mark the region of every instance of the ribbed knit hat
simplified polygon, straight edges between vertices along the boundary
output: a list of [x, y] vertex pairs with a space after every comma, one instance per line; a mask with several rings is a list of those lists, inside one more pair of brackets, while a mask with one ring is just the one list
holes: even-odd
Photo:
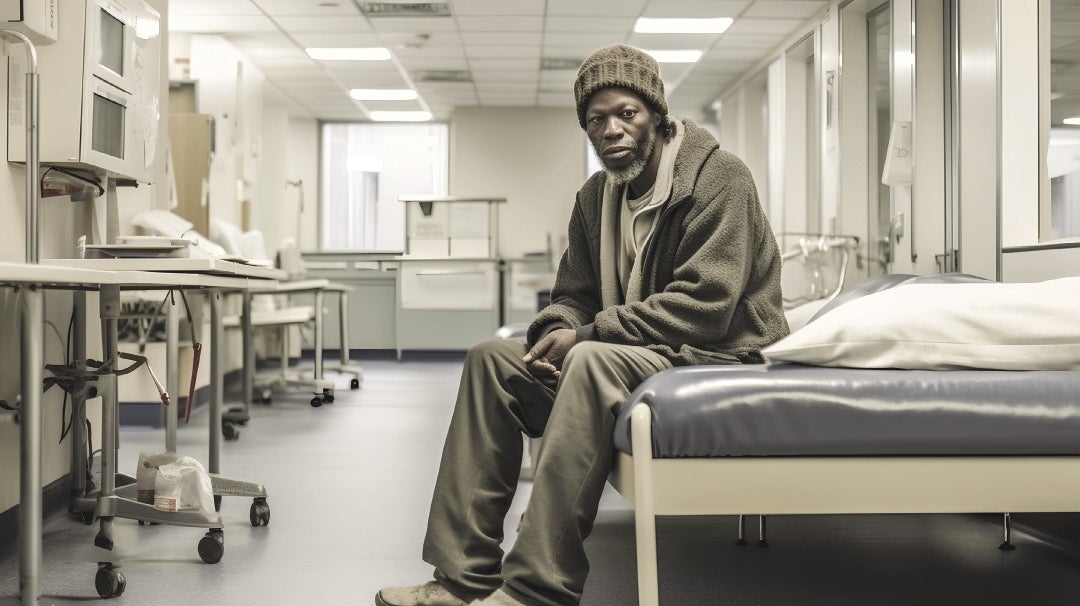
[[668, 107], [665, 99], [664, 86], [660, 76], [658, 63], [654, 58], [639, 49], [623, 44], [613, 44], [601, 48], [590, 54], [583, 62], [578, 72], [574, 87], [577, 112], [581, 128], [586, 129], [585, 115], [589, 98], [599, 89], [609, 87], [620, 87], [632, 90], [643, 97], [646, 102], [662, 116], [668, 115]]

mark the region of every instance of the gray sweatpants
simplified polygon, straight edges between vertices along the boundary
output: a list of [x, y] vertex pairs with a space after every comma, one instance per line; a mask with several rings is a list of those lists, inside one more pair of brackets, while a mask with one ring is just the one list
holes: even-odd
[[[468, 352], [434, 492], [423, 551], [424, 560], [436, 567], [436, 577], [466, 601], [485, 595], [505, 584], [505, 590], [528, 605], [578, 605], [589, 568], [582, 542], [590, 533], [613, 457], [613, 429], [617, 408], [644, 379], [671, 366], [669, 360], [645, 348], [586, 341], [573, 346], [565, 359], [558, 385], [554, 391], [530, 375], [521, 359], [528, 349], [521, 341], [506, 339], [479, 343]], [[522, 432], [532, 437], [545, 436], [537, 462], [531, 496], [515, 545], [504, 557], [502, 546], [504, 521], [516, 489], [522, 460]]]

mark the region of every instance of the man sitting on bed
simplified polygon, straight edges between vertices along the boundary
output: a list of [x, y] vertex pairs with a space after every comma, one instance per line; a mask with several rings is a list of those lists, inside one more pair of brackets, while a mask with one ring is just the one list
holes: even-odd
[[[374, 599], [378, 606], [460, 606], [477, 599], [482, 606], [579, 604], [589, 566], [583, 544], [590, 532], [613, 457], [613, 428], [618, 407], [645, 378], [677, 365], [761, 363], [760, 349], [788, 333], [781, 302], [779, 251], [746, 167], [734, 156], [719, 149], [715, 138], [691, 122], [670, 118], [657, 62], [639, 49], [614, 44], [595, 51], [583, 62], [574, 85], [578, 117], [605, 168], [591, 177], [579, 191], [569, 224], [569, 245], [561, 260], [549, 307], [540, 312], [528, 330], [527, 345], [517, 340], [494, 340], [474, 346], [468, 354], [434, 492], [423, 551], [424, 560], [435, 566], [435, 580], [421, 586], [384, 588]], [[503, 556], [503, 523], [516, 489], [522, 458], [522, 434], [544, 437], [530, 500], [513, 548]]]

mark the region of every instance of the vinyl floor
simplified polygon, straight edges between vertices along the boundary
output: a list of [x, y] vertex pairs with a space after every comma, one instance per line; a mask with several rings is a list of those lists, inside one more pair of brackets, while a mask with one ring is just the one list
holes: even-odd
[[[364, 360], [365, 380], [360, 390], [349, 391], [347, 377], [337, 377], [337, 402], [312, 409], [305, 394], [276, 394], [271, 406], [253, 405], [252, 418], [237, 441], [223, 443], [222, 475], [264, 484], [269, 492], [270, 526], [253, 528], [248, 521], [249, 498], [226, 498], [220, 510], [225, 527], [225, 557], [216, 565], [203, 564], [196, 551], [203, 529], [166, 526], [140, 526], [132, 520], [115, 520], [113, 552], [92, 546], [97, 529], [61, 512], [45, 521], [42, 604], [70, 605], [99, 602], [93, 585], [98, 560], [119, 563], [128, 583], [124, 594], [107, 602], [111, 605], [359, 605], [370, 606], [379, 586], [425, 582], [433, 571], [419, 559], [427, 509], [460, 372], [461, 360]], [[998, 551], [1001, 532], [997, 517], [907, 514], [903, 516], [793, 516], [769, 518], [769, 548], [735, 547], [735, 517], [661, 518], [658, 529], [661, 570], [661, 602], [666, 606], [748, 605], [1072, 605], [1080, 603], [1080, 553], [1017, 531], [1015, 552]], [[632, 510], [609, 488], [587, 547], [592, 565], [583, 606], [627, 606], [637, 603]], [[163, 449], [163, 431], [122, 427], [119, 469], [133, 474], [139, 452]], [[205, 461], [207, 454], [207, 416], [205, 410], [178, 432], [179, 451]], [[18, 604], [18, 558], [0, 559], [0, 606]], [[524, 482], [506, 523], [509, 543], [531, 487]], [[748, 531], [756, 533], [756, 518], [749, 519]]]

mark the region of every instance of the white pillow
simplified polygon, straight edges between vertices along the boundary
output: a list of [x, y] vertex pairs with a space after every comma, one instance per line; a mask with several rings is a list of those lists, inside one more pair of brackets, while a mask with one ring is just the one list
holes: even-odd
[[242, 234], [242, 230], [237, 226], [233, 224], [217, 218], [212, 218], [210, 224], [210, 236], [214, 242], [219, 243], [228, 255], [243, 256], [240, 243], [240, 238]]
[[829, 298], [822, 298], [803, 303], [793, 308], [784, 311], [789, 328], [791, 332], [798, 330], [807, 324], [814, 315], [828, 303], [833, 299]]
[[904, 284], [859, 298], [834, 308], [787, 337], [762, 350], [768, 362], [792, 362], [818, 366], [947, 370], [962, 368], [1014, 370], [1080, 370], [1080, 276], [1035, 283], [1002, 283]]

